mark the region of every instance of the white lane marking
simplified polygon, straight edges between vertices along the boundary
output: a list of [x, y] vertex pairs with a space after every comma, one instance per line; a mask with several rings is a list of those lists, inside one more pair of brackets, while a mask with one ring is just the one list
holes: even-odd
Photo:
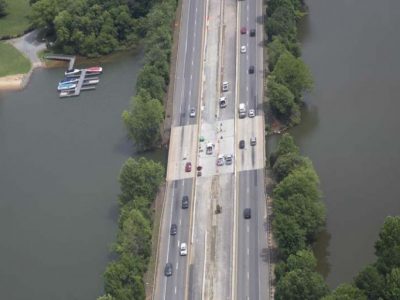
[[177, 287], [175, 285], [175, 295], [177, 292]]
[[[174, 197], [175, 190], [173, 187], [172, 194], [172, 207], [170, 211], [170, 214], [169, 223], [171, 227], [172, 219], [172, 213], [173, 209]], [[172, 236], [168, 235], [168, 239], [167, 256], [167, 262], [168, 262], [170, 246], [170, 241], [171, 237]], [[165, 280], [164, 289], [164, 300], [166, 299], [166, 294], [167, 280]]]
[[247, 226], [247, 227], [247, 231], [249, 234], [250, 230], [249, 226]]
[[249, 281], [249, 272], [247, 272], [247, 278]]
[[249, 248], [247, 248], [247, 255], [249, 255]]
[[178, 270], [179, 266], [179, 259], [178, 261], [177, 259], [176, 270]]

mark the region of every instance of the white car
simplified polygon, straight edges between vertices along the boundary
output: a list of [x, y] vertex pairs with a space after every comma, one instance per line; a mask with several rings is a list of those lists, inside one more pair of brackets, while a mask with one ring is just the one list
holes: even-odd
[[242, 45], [244, 46], [241, 46], [240, 51], [242, 53], [246, 53], [247, 51], [247, 50], [246, 46]]
[[255, 110], [254, 109], [250, 109], [248, 113], [248, 116], [251, 118], [255, 117]]
[[225, 163], [226, 165], [230, 165], [232, 164], [233, 156], [232, 154], [229, 154], [225, 155]]
[[190, 117], [195, 117], [196, 116], [196, 112], [195, 108], [191, 108], [190, 111]]
[[224, 164], [224, 157], [223, 155], [219, 155], [217, 159], [217, 166], [223, 166]]
[[181, 242], [180, 249], [180, 255], [182, 256], [186, 256], [187, 254], [187, 244], [183, 242], [182, 244]]
[[223, 92], [227, 92], [229, 89], [229, 82], [228, 81], [224, 81], [222, 84], [222, 90]]

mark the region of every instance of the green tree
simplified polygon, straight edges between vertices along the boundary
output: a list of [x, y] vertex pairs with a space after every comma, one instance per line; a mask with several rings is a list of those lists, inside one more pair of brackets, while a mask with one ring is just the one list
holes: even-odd
[[307, 166], [311, 166], [311, 161], [308, 159], [297, 154], [293, 153], [287, 153], [289, 154], [285, 154], [278, 157], [273, 166], [273, 171], [276, 178], [278, 182], [279, 182], [287, 176], [294, 170], [298, 168]]
[[312, 300], [319, 300], [323, 297], [328, 294], [329, 290], [321, 275], [317, 273], [306, 270], [296, 269], [285, 274], [279, 281], [276, 286], [276, 290], [275, 297], [276, 300], [305, 300], [303, 299]]
[[123, 204], [121, 208], [119, 220], [119, 224], [121, 228], [124, 222], [129, 216], [132, 210], [134, 209], [140, 211], [143, 216], [146, 220], [152, 220], [153, 216], [153, 213], [151, 208], [152, 200], [142, 196], [138, 196], [133, 198], [133, 200]]
[[282, 276], [286, 273], [298, 269], [302, 270], [315, 271], [317, 265], [317, 261], [315, 257], [311, 251], [306, 249], [298, 251], [294, 254], [291, 254], [288, 258], [286, 262], [279, 263], [275, 269], [276, 280], [279, 281]]
[[363, 292], [364, 291], [362, 291], [356, 287], [350, 284], [341, 284], [329, 295], [322, 298], [322, 300], [367, 300], [367, 298]]
[[151, 248], [151, 228], [149, 220], [144, 218], [140, 211], [134, 209], [129, 212], [127, 217], [124, 221], [121, 229], [118, 234], [117, 241], [115, 248], [116, 252], [120, 254], [131, 254], [136, 257], [140, 257], [143, 263], [147, 264], [148, 258], [150, 256]]
[[285, 133], [280, 137], [276, 153], [277, 157], [290, 153], [297, 154], [299, 154], [299, 149], [296, 145], [293, 138], [289, 133]]
[[273, 36], [280, 36], [285, 39], [294, 40], [296, 39], [297, 31], [295, 13], [292, 7], [281, 6], [276, 9], [266, 24], [267, 28], [268, 37], [271, 42]]
[[384, 224], [379, 234], [379, 238], [375, 244], [375, 253], [378, 257], [377, 262], [377, 267], [380, 272], [384, 274], [389, 273], [392, 268], [400, 268], [400, 216], [392, 217], [388, 216], [385, 220]]
[[284, 85], [292, 92], [294, 96], [297, 101], [301, 99], [303, 93], [311, 90], [313, 85], [313, 81], [310, 72], [308, 68], [300, 58], [296, 58], [290, 53], [286, 51], [279, 58], [275, 66], [274, 70], [271, 74], [275, 77], [277, 83]]
[[160, 74], [159, 70], [155, 66], [149, 65], [145, 65], [139, 73], [136, 86], [137, 90], [143, 89], [147, 91], [152, 99], [156, 99], [162, 102], [163, 100], [166, 89], [166, 85], [164, 79]]
[[318, 188], [319, 180], [317, 175], [312, 168], [301, 168], [293, 171], [278, 184], [275, 188], [273, 192], [274, 196], [277, 198], [287, 199], [291, 196], [297, 194], [303, 195], [313, 201], [316, 201], [320, 199], [320, 192]]
[[278, 197], [274, 199], [274, 213], [284, 215], [290, 218], [301, 228], [303, 229], [308, 242], [309, 241], [313, 241], [316, 234], [320, 231], [323, 226], [325, 222], [325, 207], [321, 201], [317, 201], [308, 197], [304, 195], [298, 194], [294, 194], [285, 199], [283, 199]]
[[276, 214], [273, 223], [273, 228], [274, 236], [279, 246], [279, 251], [281, 258], [286, 259], [288, 256], [306, 248], [305, 239], [306, 241], [306, 235], [304, 230], [291, 218], [287, 216], [280, 214]]
[[108, 265], [104, 274], [104, 279], [105, 293], [109, 294], [117, 300], [145, 299], [145, 291], [142, 276], [146, 269], [144, 264], [140, 261], [141, 259], [132, 255], [122, 255], [119, 260], [112, 262]]
[[128, 130], [128, 135], [134, 142], [138, 150], [144, 151], [152, 149], [158, 145], [160, 140], [160, 126], [163, 120], [164, 113], [163, 111], [163, 107], [159, 100], [151, 98], [148, 92], [142, 89], [137, 96], [133, 98], [130, 111], [123, 111], [122, 118]]
[[354, 280], [355, 284], [359, 289], [363, 290], [366, 295], [367, 295], [368, 299], [378, 299], [383, 296], [384, 284], [384, 278], [378, 271], [375, 266], [369, 265], [356, 276]]
[[279, 58], [282, 53], [287, 50], [285, 44], [283, 43], [281, 38], [277, 36], [275, 36], [268, 46], [268, 62], [269, 70], [272, 72], [275, 66], [275, 65]]
[[269, 76], [267, 93], [270, 100], [270, 105], [272, 110], [276, 117], [285, 123], [289, 125], [297, 125], [300, 121], [300, 112], [299, 105], [295, 101], [294, 96], [290, 90], [284, 85], [276, 82], [275, 78], [273, 76]]
[[132, 200], [137, 199], [137, 197], [143, 197], [153, 200], [164, 177], [164, 169], [161, 164], [148, 159], [141, 157], [138, 159], [129, 158], [124, 164], [119, 175], [119, 181], [121, 188], [121, 193], [120, 197], [121, 203], [125, 204]]
[[0, 0], [0, 17], [3, 17], [7, 15], [7, 4], [5, 0]]
[[389, 300], [396, 299], [400, 299], [400, 268], [395, 268], [391, 270], [391, 271], [386, 277], [386, 283], [384, 291], [385, 299]]

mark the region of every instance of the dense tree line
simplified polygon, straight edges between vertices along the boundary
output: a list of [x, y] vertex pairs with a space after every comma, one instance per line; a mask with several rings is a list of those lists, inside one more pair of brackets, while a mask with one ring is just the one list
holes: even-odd
[[279, 121], [290, 126], [300, 123], [300, 107], [302, 102], [302, 98], [304, 93], [311, 90], [313, 82], [309, 69], [300, 58], [300, 47], [297, 38], [297, 23], [304, 14], [302, 11], [304, 5], [301, 0], [270, 0], [268, 4], [266, 28], [268, 36], [268, 48], [269, 66], [270, 75], [268, 76], [267, 93], [270, 100], [270, 104], [271, 110]]
[[138, 76], [136, 88], [137, 88], [137, 94], [132, 101], [131, 107], [128, 111], [124, 111], [122, 117], [129, 134], [138, 150], [146, 151], [152, 149], [158, 145], [160, 141], [160, 126], [164, 117], [164, 111], [163, 102], [169, 82], [169, 73], [172, 42], [172, 24], [174, 19], [177, 2], [176, 0], [165, 0], [160, 3], [156, 4], [146, 18], [145, 24], [148, 29], [144, 40], [145, 48], [145, 64]]
[[321, 194], [319, 188], [319, 180], [310, 160], [300, 155], [298, 148], [289, 134], [284, 134], [279, 141], [276, 151], [271, 155], [270, 162], [277, 184], [273, 191], [273, 210], [274, 214], [273, 227], [274, 237], [278, 244], [279, 257], [283, 261], [276, 266], [276, 299], [319, 299], [328, 294], [329, 290], [321, 275], [316, 272], [316, 260], [310, 249], [312, 243], [325, 222], [325, 208], [321, 200]]
[[153, 214], [151, 207], [153, 200], [164, 177], [164, 169], [161, 164], [142, 158], [136, 159], [129, 158], [122, 167], [119, 178], [119, 182], [121, 187], [121, 193], [119, 198], [120, 210], [119, 225], [117, 237], [117, 241], [113, 249], [119, 257], [108, 265], [104, 274], [105, 287], [104, 287], [106, 295], [98, 298], [98, 300], [126, 300], [145, 299], [145, 289], [143, 279], [143, 275], [147, 271], [147, 267], [151, 253], [152, 222]]
[[55, 41], [55, 47], [65, 53], [78, 54], [91, 57], [110, 53], [114, 50], [132, 46], [138, 43], [138, 39], [143, 35], [146, 30], [144, 21], [147, 14], [156, 1], [154, 0], [31, 0], [32, 12], [30, 16], [33, 26], [37, 28], [46, 29], [48, 35], [54, 37]]

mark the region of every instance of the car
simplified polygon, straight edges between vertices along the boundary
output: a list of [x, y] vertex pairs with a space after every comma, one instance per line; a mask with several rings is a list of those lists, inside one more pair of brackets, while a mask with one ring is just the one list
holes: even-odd
[[245, 219], [250, 219], [251, 217], [251, 209], [249, 208], [245, 208], [243, 212], [243, 215]]
[[217, 166], [223, 166], [224, 164], [224, 157], [223, 155], [219, 155], [217, 159]]
[[246, 46], [242, 45], [244, 46], [241, 46], [240, 51], [242, 53], [246, 53], [247, 51], [247, 50]]
[[250, 140], [250, 144], [251, 146], [255, 146], [256, 144], [256, 137], [254, 136], [255, 137], [251, 137]]
[[172, 263], [166, 263], [164, 271], [165, 276], [171, 276], [173, 272], [173, 270]]
[[190, 111], [190, 117], [195, 117], [196, 115], [196, 109], [195, 108], [191, 108]]
[[220, 108], [223, 108], [227, 106], [227, 101], [226, 97], [220, 97], [219, 102]]
[[251, 118], [255, 117], [255, 110], [253, 109], [249, 109], [248, 116]]
[[187, 244], [184, 242], [182, 242], [180, 246], [180, 255], [182, 256], [186, 256], [187, 254]]
[[245, 141], [244, 140], [240, 140], [239, 144], [239, 148], [242, 149], [246, 148], [245, 147]]
[[253, 74], [254, 72], [254, 67], [252, 64], [249, 68], [249, 72], [248, 70], [249, 74]]
[[222, 84], [222, 90], [223, 92], [227, 92], [229, 89], [229, 82], [228, 81], [224, 81]]
[[175, 224], [171, 224], [170, 231], [170, 235], [176, 235], [177, 231], [177, 225]]
[[191, 172], [192, 166], [191, 162], [187, 162], [185, 165], [185, 172]]
[[247, 32], [247, 28], [246, 27], [242, 27], [240, 31], [242, 35], [243, 34], [246, 34]]
[[189, 205], [189, 200], [188, 196], [183, 196], [182, 199], [182, 209], [187, 209]]
[[255, 29], [251, 29], [250, 32], [250, 36], [253, 37], [256, 35], [256, 30]]
[[232, 154], [229, 154], [225, 155], [225, 161], [226, 165], [228, 165], [232, 164], [233, 156]]

